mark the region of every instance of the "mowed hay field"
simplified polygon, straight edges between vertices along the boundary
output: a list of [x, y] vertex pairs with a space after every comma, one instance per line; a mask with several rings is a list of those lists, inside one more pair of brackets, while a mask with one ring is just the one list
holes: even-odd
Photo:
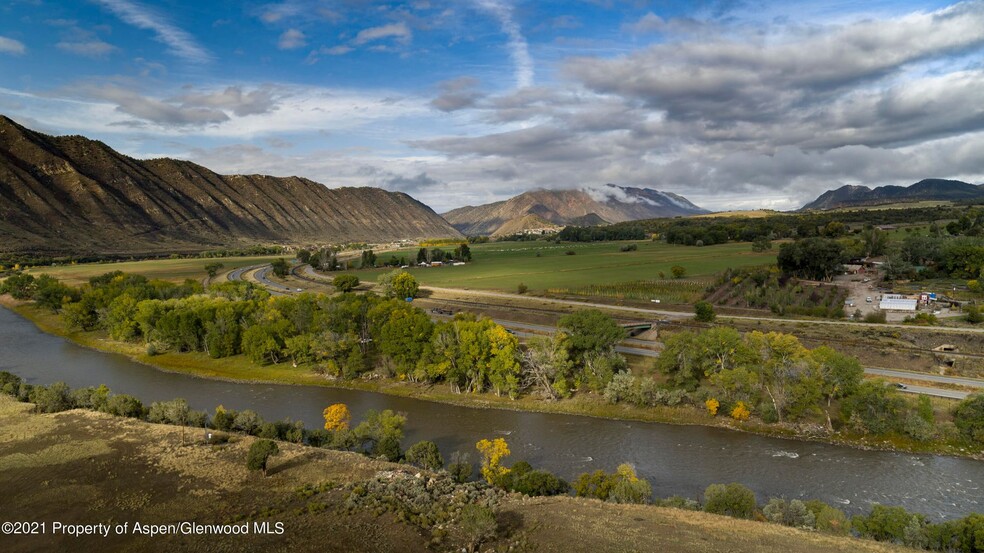
[[[639, 241], [633, 242], [571, 243], [533, 242], [505, 242], [471, 245], [473, 261], [465, 265], [408, 269], [421, 284], [434, 286], [515, 291], [519, 283], [527, 285], [531, 291], [541, 291], [551, 288], [574, 288], [591, 285], [659, 279], [659, 271], [663, 272], [666, 279], [672, 279], [670, 268], [678, 264], [686, 269], [686, 277], [704, 280], [727, 268], [775, 263], [777, 250], [757, 253], [752, 251], [750, 243], [733, 243], [702, 247], [671, 245], [659, 242]], [[410, 261], [415, 261], [417, 249], [379, 254], [379, 262], [387, 260], [391, 255], [404, 256]], [[353, 272], [362, 280], [374, 281], [389, 268]], [[637, 245], [637, 251], [621, 252], [620, 248], [630, 244]], [[453, 250], [455, 246], [443, 246], [444, 251]]]
[[70, 285], [76, 285], [87, 282], [89, 278], [116, 271], [143, 275], [151, 279], [160, 279], [179, 283], [187, 279], [199, 280], [207, 276], [204, 266], [213, 263], [223, 263], [220, 273], [241, 267], [268, 263], [281, 256], [247, 256], [247, 257], [168, 259], [134, 261], [34, 267], [28, 271], [32, 274], [48, 274]]
[[[421, 470], [372, 460], [354, 453], [332, 451], [279, 442], [280, 454], [270, 459], [268, 477], [245, 469], [246, 452], [255, 438], [236, 436], [226, 445], [203, 444], [202, 431], [140, 422], [82, 410], [45, 415], [30, 414], [31, 405], [0, 397], [0, 486], [4, 488], [3, 513], [8, 520], [47, 522], [46, 535], [8, 535], [0, 537], [3, 552], [88, 550], [109, 551], [460, 551], [463, 545], [457, 525], [449, 527], [450, 538], [435, 546], [428, 532], [388, 512], [369, 507], [348, 509], [344, 484], [363, 482], [384, 471], [400, 471], [412, 478]], [[530, 498], [513, 494], [500, 502], [496, 534], [480, 551], [593, 552], [659, 551], [664, 552], [844, 552], [909, 551], [875, 542], [828, 536], [765, 523], [732, 519], [703, 513], [636, 505], [617, 505], [572, 497]], [[82, 524], [113, 523], [174, 524], [184, 521], [208, 524], [255, 522], [283, 523], [284, 534], [221, 536], [52, 536], [53, 521]]]

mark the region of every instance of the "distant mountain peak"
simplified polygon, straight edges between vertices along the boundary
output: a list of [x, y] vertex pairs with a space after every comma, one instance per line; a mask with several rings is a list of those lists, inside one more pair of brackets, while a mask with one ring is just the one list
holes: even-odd
[[815, 200], [803, 206], [800, 210], [822, 210], [849, 207], [859, 207], [901, 202], [932, 201], [954, 201], [978, 199], [984, 199], [984, 185], [976, 185], [956, 180], [929, 178], [907, 186], [896, 186], [892, 185], [873, 188], [856, 185], [845, 185], [835, 189], [826, 191]]
[[[454, 227], [468, 235], [506, 235], [531, 230], [537, 230], [542, 227], [531, 228], [527, 225], [541, 224], [543, 220], [554, 226], [603, 224], [659, 217], [708, 213], [679, 195], [646, 188], [625, 187], [607, 183], [593, 186], [583, 186], [576, 189], [541, 189], [528, 191], [507, 200], [478, 206], [468, 206], [449, 211], [443, 215]], [[539, 219], [530, 219], [527, 215], [536, 215]]]

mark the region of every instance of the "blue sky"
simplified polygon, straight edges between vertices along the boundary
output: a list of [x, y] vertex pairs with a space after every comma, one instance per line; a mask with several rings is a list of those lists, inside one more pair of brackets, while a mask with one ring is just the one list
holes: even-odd
[[377, 186], [406, 192], [439, 210], [503, 199], [533, 188], [594, 188], [607, 182], [673, 191], [709, 208], [795, 208], [826, 189], [846, 184], [907, 184], [928, 176], [984, 181], [984, 2], [711, 1], [697, 2], [594, 0], [561, 2], [493, 0], [388, 2], [308, 0], [262, 1], [11, 0], [0, 7], [0, 112], [34, 129], [53, 134], [84, 134], [138, 158], [166, 156], [192, 160], [221, 172], [306, 176], [330, 186]]

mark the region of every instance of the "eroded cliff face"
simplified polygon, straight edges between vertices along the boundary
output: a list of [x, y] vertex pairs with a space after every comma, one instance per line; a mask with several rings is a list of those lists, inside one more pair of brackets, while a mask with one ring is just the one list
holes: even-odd
[[36, 133], [0, 115], [0, 251], [88, 252], [107, 253], [147, 252], [273, 242], [320, 243], [357, 241], [378, 242], [417, 238], [460, 237], [460, 233], [429, 208], [406, 194], [373, 188], [330, 188], [302, 177], [276, 177], [261, 175], [220, 175], [194, 163], [171, 159], [137, 160], [121, 154], [102, 143], [77, 136], [53, 137]]

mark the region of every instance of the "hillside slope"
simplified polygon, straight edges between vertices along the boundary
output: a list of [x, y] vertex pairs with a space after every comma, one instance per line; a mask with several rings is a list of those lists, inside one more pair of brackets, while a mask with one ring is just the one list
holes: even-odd
[[102, 143], [77, 136], [54, 137], [33, 132], [0, 115], [0, 251], [17, 251], [118, 253], [187, 250], [261, 242], [380, 242], [406, 238], [449, 237], [461, 235], [429, 208], [405, 194], [373, 188], [330, 188], [302, 177], [276, 177], [261, 175], [220, 175], [192, 162], [170, 159], [137, 160], [121, 154]]
[[521, 232], [539, 221], [545, 221], [557, 226], [613, 223], [641, 219], [703, 213], [708, 212], [680, 196], [651, 189], [624, 187], [608, 184], [600, 188], [579, 190], [537, 190], [523, 193], [508, 200], [477, 206], [468, 206], [456, 209], [443, 214], [444, 218], [456, 228], [467, 235], [501, 235]]
[[872, 189], [864, 186], [846, 185], [834, 190], [829, 190], [820, 195], [817, 199], [803, 206], [800, 210], [821, 210], [902, 202], [929, 201], [954, 201], [979, 199], [984, 201], [984, 185], [976, 185], [960, 181], [941, 179], [925, 179], [906, 187], [900, 186], [883, 186]]
[[[190, 521], [201, 524], [283, 523], [284, 534], [252, 532], [241, 535], [119, 534], [74, 536], [49, 532], [43, 535], [5, 535], [4, 551], [12, 553], [46, 550], [153, 551], [305, 551], [385, 552], [460, 551], [467, 543], [460, 522], [442, 526], [443, 540], [435, 542], [436, 529], [427, 530], [382, 508], [354, 506], [347, 498], [356, 484], [383, 479], [399, 490], [425, 490], [424, 483], [411, 487], [403, 483], [434, 481], [427, 471], [373, 460], [357, 454], [279, 442], [280, 453], [271, 459], [266, 476], [248, 471], [245, 462], [253, 437], [234, 436], [227, 444], [206, 445], [202, 432], [78, 410], [52, 414], [31, 414], [31, 407], [0, 394], [0, 428], [4, 429], [0, 482], [6, 491], [3, 507], [12, 520], [86, 522], [125, 521], [167, 525]], [[710, 552], [796, 553], [913, 551], [897, 546], [690, 511], [641, 505], [623, 505], [572, 497], [527, 497], [514, 494], [500, 500], [495, 536], [483, 544], [480, 551], [595, 552], [657, 551], [671, 553]], [[393, 494], [386, 506], [418, 498]]]

